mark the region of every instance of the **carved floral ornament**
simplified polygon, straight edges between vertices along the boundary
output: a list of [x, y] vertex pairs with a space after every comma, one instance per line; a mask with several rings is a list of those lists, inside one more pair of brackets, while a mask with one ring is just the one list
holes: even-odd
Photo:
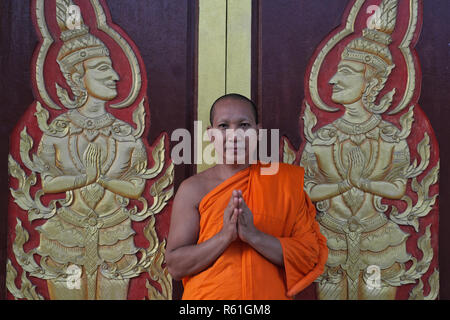
[[[172, 299], [172, 281], [164, 265], [165, 238], [167, 231], [158, 226], [158, 220], [167, 217], [166, 205], [173, 194], [173, 165], [166, 155], [167, 138], [165, 133], [150, 147], [143, 138], [147, 125], [146, 78], [144, 66], [137, 49], [123, 31], [112, 24], [104, 2], [93, 0], [79, 4], [80, 13], [76, 27], [67, 24], [75, 4], [70, 0], [43, 1], [34, 0], [32, 8], [41, 40], [34, 55], [33, 66], [35, 71], [34, 84], [38, 97], [24, 117], [25, 121], [18, 124], [12, 137], [9, 167], [11, 194], [8, 219], [10, 234], [8, 246], [7, 289], [14, 299]], [[87, 26], [82, 18], [94, 14], [96, 25]], [[126, 114], [117, 113], [121, 117], [107, 111], [126, 108], [131, 111]], [[121, 80], [120, 75], [125, 72], [132, 75], [130, 80]], [[56, 61], [50, 60], [56, 50]]]
[[[316, 204], [321, 231], [328, 239], [329, 255], [324, 274], [316, 280], [318, 299], [436, 299], [439, 291], [439, 280], [437, 246], [438, 230], [438, 209], [437, 205], [439, 164], [438, 145], [429, 122], [417, 103], [420, 85], [419, 63], [413, 48], [419, 36], [422, 14], [420, 0], [399, 1], [395, 0], [370, 1], [356, 0], [350, 2], [345, 18], [341, 26], [323, 41], [313, 58], [307, 72], [309, 79], [302, 113], [304, 141], [298, 151], [294, 150], [288, 140], [284, 139], [283, 156], [285, 162], [301, 164], [305, 169], [305, 189]], [[376, 23], [372, 23], [371, 8], [375, 8]]]

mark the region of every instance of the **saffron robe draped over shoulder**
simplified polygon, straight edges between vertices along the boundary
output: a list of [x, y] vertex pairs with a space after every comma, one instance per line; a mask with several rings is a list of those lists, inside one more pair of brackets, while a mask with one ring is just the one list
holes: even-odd
[[279, 239], [283, 250], [284, 268], [272, 263], [247, 244], [238, 239], [231, 243], [219, 258], [205, 270], [195, 275], [183, 278], [184, 291], [183, 299], [192, 300], [206, 299], [215, 300], [237, 299], [248, 300], [290, 299], [310, 284], [323, 272], [328, 253], [326, 239], [320, 232], [319, 226], [315, 219], [315, 207], [303, 189], [304, 170], [302, 167], [280, 163], [278, 172], [274, 175], [262, 175], [260, 169], [265, 166], [259, 163], [240, 171], [210, 191], [199, 203], [200, 225], [198, 244], [211, 238], [221, 230], [223, 223], [223, 213], [230, 199], [233, 190], [238, 189], [242, 190], [244, 199], [253, 214], [255, 226], [261, 231]]

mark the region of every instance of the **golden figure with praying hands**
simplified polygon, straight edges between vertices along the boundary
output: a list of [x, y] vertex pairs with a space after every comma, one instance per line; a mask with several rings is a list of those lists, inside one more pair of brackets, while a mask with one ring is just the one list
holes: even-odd
[[[419, 228], [419, 218], [428, 215], [437, 197], [428, 198], [429, 187], [437, 181], [438, 166], [432, 169], [420, 185], [419, 200], [413, 209], [411, 200], [406, 194], [408, 180], [422, 174], [429, 164], [430, 149], [427, 132], [418, 149], [422, 160], [420, 167], [416, 162], [411, 165], [410, 147], [407, 142], [414, 119], [414, 105], [399, 118], [400, 127], [384, 119], [383, 114], [391, 107], [396, 91], [395, 87], [383, 95], [376, 104], [378, 96], [384, 88], [395, 65], [389, 48], [397, 20], [398, 0], [383, 0], [377, 10], [379, 14], [376, 28], [364, 28], [361, 36], [351, 40], [342, 51], [335, 73], [328, 82], [332, 87], [331, 101], [345, 108], [341, 117], [314, 130], [318, 120], [307, 101], [304, 113], [304, 135], [306, 139], [299, 164], [305, 168], [305, 190], [316, 204], [321, 231], [327, 238], [329, 254], [325, 272], [317, 281], [317, 294], [319, 299], [395, 299], [398, 286], [415, 282], [427, 272], [433, 255], [430, 239], [430, 225], [418, 242], [424, 258], [419, 262], [411, 255], [407, 245], [410, 234], [402, 229], [400, 225], [414, 226], [417, 232]], [[311, 69], [310, 86], [311, 100], [317, 108], [329, 112], [339, 110], [326, 106], [320, 97], [317, 87], [318, 72], [326, 56], [335, 45], [353, 31], [356, 17], [365, 1], [355, 1], [347, 21], [346, 29], [331, 38], [318, 55]], [[414, 92], [414, 81], [408, 81], [405, 99], [392, 111], [393, 115], [404, 109], [411, 100], [410, 92]], [[394, 204], [390, 216], [386, 214], [389, 207], [384, 200], [394, 201], [403, 200], [411, 205], [400, 215]], [[404, 49], [406, 53], [417, 25], [412, 23], [404, 39], [410, 38]], [[417, 18], [417, 1], [411, 0], [411, 21]], [[436, 284], [428, 297], [435, 297], [438, 274], [436, 270], [430, 281]], [[408, 77], [414, 78], [413, 69]]]
[[[21, 136], [20, 154], [24, 165], [40, 175], [42, 190], [37, 192], [34, 202], [29, 193], [30, 182], [25, 179], [13, 193], [17, 203], [29, 212], [28, 220], [45, 219], [45, 223], [36, 228], [40, 235], [38, 248], [25, 253], [20, 238], [29, 238], [18, 218], [13, 249], [19, 265], [32, 276], [47, 280], [49, 299], [127, 299], [130, 280], [147, 271], [153, 280], [159, 282], [161, 292], [147, 283], [149, 298], [171, 298], [171, 278], [163, 267], [165, 241], [159, 242], [156, 232], [154, 215], [162, 210], [173, 193], [172, 183], [173, 179], [173, 165], [164, 166], [164, 137], [152, 151], [154, 168], [147, 169], [148, 157], [146, 147], [141, 137], [145, 127], [145, 112], [143, 99], [133, 114], [134, 126], [117, 118], [107, 111], [106, 104], [118, 97], [116, 85], [120, 78], [113, 65], [108, 48], [99, 38], [90, 33], [82, 18], [77, 28], [67, 27], [69, 7], [74, 4], [69, 0], [56, 0], [56, 16], [63, 43], [58, 52], [57, 61], [71, 95], [61, 86], [56, 84], [57, 95], [60, 102], [68, 111], [62, 113], [48, 123], [50, 114], [40, 103], [36, 103], [36, 116], [39, 128], [43, 134], [33, 161], [29, 158], [32, 142], [24, 127]], [[131, 222], [139, 222], [149, 220], [143, 232], [150, 243], [149, 249], [137, 248], [134, 241], [136, 233]], [[12, 264], [8, 262], [8, 289], [17, 299], [26, 294], [15, 288]], [[66, 200], [55, 200], [46, 208], [38, 199], [44, 195], [66, 193]], [[160, 174], [165, 167], [164, 175], [153, 183], [150, 193], [154, 202], [149, 206], [144, 194], [147, 182]], [[25, 176], [19, 164], [10, 157], [10, 172], [13, 177]], [[129, 56], [135, 56], [120, 35], [110, 31]], [[142, 210], [128, 208], [131, 200], [142, 203]], [[139, 72], [134, 72], [133, 87], [140, 89]], [[97, 1], [92, 1], [100, 21], [102, 7]], [[43, 11], [44, 3], [38, 0], [37, 11]], [[39, 265], [33, 258], [34, 253], [41, 257]], [[139, 68], [136, 62], [129, 61], [133, 68]], [[119, 108], [130, 106], [131, 102]]]

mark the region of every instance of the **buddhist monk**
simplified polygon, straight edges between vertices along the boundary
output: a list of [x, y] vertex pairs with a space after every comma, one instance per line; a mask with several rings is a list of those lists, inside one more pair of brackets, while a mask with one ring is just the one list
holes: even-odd
[[[174, 279], [183, 281], [184, 288], [183, 299], [192, 300], [251, 300], [255, 299], [270, 300], [290, 299], [314, 281], [323, 271], [327, 256], [326, 238], [321, 234], [315, 218], [315, 208], [303, 188], [304, 168], [280, 163], [276, 174], [262, 174], [262, 168], [266, 166], [260, 162], [250, 163], [253, 151], [247, 138], [234, 132], [260, 129], [256, 106], [252, 101], [241, 95], [229, 94], [217, 99], [211, 109], [209, 132], [215, 130], [224, 134], [210, 135], [216, 151], [223, 159], [214, 166], [183, 181], [178, 190], [174, 200], [166, 253], [168, 270]], [[243, 151], [243, 161], [236, 161]]]

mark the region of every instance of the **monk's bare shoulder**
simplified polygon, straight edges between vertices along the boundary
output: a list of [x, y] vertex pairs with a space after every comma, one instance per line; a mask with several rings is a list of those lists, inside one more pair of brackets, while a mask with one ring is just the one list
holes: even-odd
[[199, 204], [203, 198], [208, 192], [214, 188], [214, 186], [217, 182], [215, 176], [214, 168], [210, 168], [188, 178], [181, 183], [176, 196], [175, 201], [183, 201], [185, 205], [195, 206], [198, 209]]

